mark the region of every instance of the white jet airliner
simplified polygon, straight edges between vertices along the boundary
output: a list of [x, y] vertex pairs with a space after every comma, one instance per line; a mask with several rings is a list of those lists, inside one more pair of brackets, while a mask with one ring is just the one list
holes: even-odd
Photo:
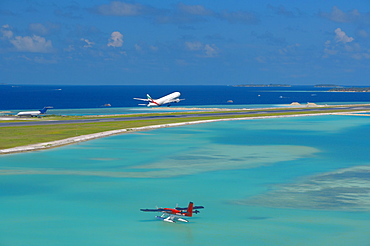
[[20, 112], [15, 116], [20, 116], [35, 117], [39, 117], [41, 115], [46, 113], [47, 109], [50, 109], [54, 107], [48, 106], [46, 107], [44, 107], [44, 108], [37, 111], [28, 111]]
[[155, 106], [160, 106], [165, 104], [169, 104], [170, 107], [170, 103], [177, 103], [181, 101], [186, 99], [179, 99], [180, 95], [181, 95], [180, 92], [174, 92], [170, 94], [165, 96], [158, 99], [152, 99], [148, 93], [147, 95], [147, 99], [137, 98], [133, 98], [136, 100], [148, 101], [150, 103], [146, 104], [138, 104], [141, 105], [147, 105], [148, 107]]

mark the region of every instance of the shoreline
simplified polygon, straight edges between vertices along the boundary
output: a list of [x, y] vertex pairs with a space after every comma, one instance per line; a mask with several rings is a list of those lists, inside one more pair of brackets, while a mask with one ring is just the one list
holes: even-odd
[[[25, 152], [32, 151], [44, 150], [63, 146], [82, 142], [105, 137], [126, 133], [158, 129], [163, 128], [190, 125], [224, 121], [249, 120], [258, 119], [273, 118], [304, 117], [311, 116], [334, 115], [359, 115], [349, 112], [342, 112], [338, 113], [323, 113], [305, 114], [289, 115], [267, 116], [244, 117], [236, 118], [217, 119], [211, 120], [202, 120], [189, 122], [175, 123], [164, 124], [132, 128], [113, 130], [90, 134], [67, 138], [65, 139], [35, 144], [16, 147], [4, 149], [0, 150], [0, 155], [8, 154], [12, 154]], [[361, 115], [364, 116], [370, 116], [368, 115]]]

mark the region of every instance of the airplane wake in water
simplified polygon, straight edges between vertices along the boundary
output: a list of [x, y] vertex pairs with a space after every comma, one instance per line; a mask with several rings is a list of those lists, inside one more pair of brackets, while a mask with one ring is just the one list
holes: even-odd
[[163, 214], [160, 216], [156, 216], [157, 219], [160, 219], [166, 222], [174, 223], [177, 221], [186, 222], [190, 222], [182, 217], [192, 217], [193, 213], [197, 214], [201, 212], [196, 209], [202, 209], [205, 207], [201, 206], [195, 206], [194, 207], [193, 202], [189, 202], [189, 203], [188, 207], [180, 208], [182, 207], [177, 207], [173, 209], [171, 208], [167, 208], [147, 209], [140, 209], [141, 211], [148, 212], [160, 212]]

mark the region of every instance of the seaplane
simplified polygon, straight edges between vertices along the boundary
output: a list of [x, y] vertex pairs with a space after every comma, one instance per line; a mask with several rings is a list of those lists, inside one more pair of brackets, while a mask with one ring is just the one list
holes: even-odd
[[181, 95], [180, 92], [174, 92], [170, 94], [169, 94], [158, 99], [153, 99], [148, 93], [146, 99], [142, 98], [134, 98], [132, 99], [144, 101], [150, 102], [147, 104], [138, 104], [141, 105], [145, 105], [148, 107], [157, 106], [161, 106], [165, 104], [168, 104], [169, 107], [171, 103], [177, 103], [181, 101], [186, 99], [179, 99], [180, 95]]
[[52, 108], [54, 107], [48, 106], [36, 111], [25, 111], [17, 113], [16, 116], [23, 117], [21, 116], [32, 117], [41, 117], [39, 116], [45, 114], [47, 110]]
[[200, 211], [196, 209], [202, 209], [205, 207], [201, 206], [195, 206], [194, 207], [193, 202], [189, 202], [189, 203], [188, 207], [182, 207], [184, 208], [179, 207], [173, 208], [175, 209], [170, 208], [166, 208], [146, 209], [140, 209], [141, 211], [148, 212], [160, 212], [163, 214], [160, 216], [156, 216], [156, 218], [164, 221], [165, 222], [175, 223], [177, 221], [186, 222], [190, 222], [182, 217], [192, 217], [193, 213], [198, 214], [196, 213], [200, 213]]

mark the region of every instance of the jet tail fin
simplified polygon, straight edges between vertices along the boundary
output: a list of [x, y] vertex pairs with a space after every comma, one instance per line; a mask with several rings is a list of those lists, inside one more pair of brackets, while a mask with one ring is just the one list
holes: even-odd
[[54, 107], [48, 106], [46, 107], [42, 108], [44, 109], [39, 110], [41, 114], [45, 114], [48, 108], [49, 109]]
[[193, 209], [193, 202], [189, 202], [188, 208], [187, 209], [186, 216], [191, 217], [192, 217]]
[[160, 106], [163, 104], [160, 104], [154, 100], [152, 98], [148, 93], [147, 95], [147, 99], [150, 103], [147, 105], [148, 107], [156, 105], [154, 106]]

